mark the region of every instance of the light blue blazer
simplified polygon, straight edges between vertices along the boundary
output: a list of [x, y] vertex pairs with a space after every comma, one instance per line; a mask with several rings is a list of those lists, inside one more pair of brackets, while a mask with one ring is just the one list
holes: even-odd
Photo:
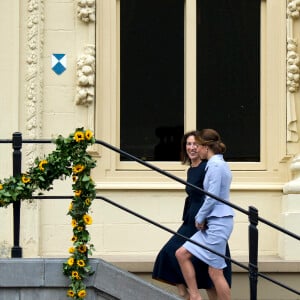
[[[206, 172], [203, 184], [204, 190], [222, 199], [229, 201], [230, 187], [232, 179], [232, 175], [228, 163], [224, 161], [222, 153], [214, 155], [208, 160], [206, 168]], [[195, 221], [198, 223], [203, 223], [207, 218], [212, 217], [217, 217], [234, 216], [234, 212], [231, 207], [211, 197], [206, 195], [204, 203], [200, 209], [195, 217]]]

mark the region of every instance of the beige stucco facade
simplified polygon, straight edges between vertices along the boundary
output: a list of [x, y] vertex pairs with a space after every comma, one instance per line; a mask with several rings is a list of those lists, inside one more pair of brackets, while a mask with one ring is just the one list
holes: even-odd
[[[0, 1], [0, 36], [1, 40], [0, 69], [1, 90], [0, 101], [2, 112], [0, 132], [0, 139], [9, 139], [14, 131], [21, 131], [24, 138], [52, 138], [59, 134], [66, 135], [83, 126], [94, 131], [96, 138], [118, 147], [119, 92], [118, 23], [118, 0], [63, 1], [59, 0]], [[261, 163], [231, 163], [233, 174], [231, 201], [247, 210], [250, 205], [257, 207], [260, 216], [299, 235], [300, 209], [299, 122], [300, 114], [299, 99], [299, 50], [297, 46], [300, 32], [299, 6], [296, 1], [277, 0], [273, 1], [266, 0], [262, 2], [261, 33], [261, 100]], [[183, 186], [132, 162], [120, 162], [117, 155], [101, 146], [95, 145], [89, 150], [97, 160], [97, 168], [92, 172], [98, 193], [150, 219], [174, 230], [179, 226], [185, 194]], [[95, 200], [91, 210], [94, 221], [89, 230], [95, 247], [94, 256], [114, 261], [120, 260], [134, 262], [153, 261], [158, 251], [170, 234], [100, 200]], [[36, 200], [22, 203], [20, 243], [24, 257], [68, 257], [68, 249], [71, 245], [72, 230], [70, 218], [67, 214], [69, 200]], [[259, 228], [259, 256], [278, 256], [284, 260], [300, 260], [300, 246], [298, 242], [260, 223]], [[193, 78], [195, 49], [194, 40], [195, 30], [189, 28], [195, 20], [195, 0], [186, 0], [186, 15], [187, 19], [185, 48], [188, 53], [185, 63], [186, 75], [186, 115], [191, 110], [196, 99]], [[235, 226], [230, 242], [232, 257], [248, 255], [248, 217], [236, 211]], [[0, 210], [1, 225], [0, 232], [0, 257], [9, 257], [13, 243], [12, 212], [10, 208]], [[25, 145], [23, 149], [23, 170], [29, 167], [35, 158], [51, 152], [54, 146]], [[1, 144], [0, 177], [4, 178], [12, 175], [11, 145]], [[53, 53], [66, 53], [66, 69], [60, 76], [53, 72], [51, 62]], [[179, 162], [155, 164], [184, 180], [187, 170]], [[71, 180], [54, 183], [53, 195], [72, 195]], [[186, 130], [193, 128], [196, 121], [192, 118], [185, 121]]]

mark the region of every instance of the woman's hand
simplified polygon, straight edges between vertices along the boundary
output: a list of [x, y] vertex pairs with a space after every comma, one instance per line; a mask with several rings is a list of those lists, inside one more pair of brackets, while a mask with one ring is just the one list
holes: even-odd
[[205, 222], [201, 223], [195, 222], [195, 225], [198, 230], [204, 231], [206, 228], [206, 223]]

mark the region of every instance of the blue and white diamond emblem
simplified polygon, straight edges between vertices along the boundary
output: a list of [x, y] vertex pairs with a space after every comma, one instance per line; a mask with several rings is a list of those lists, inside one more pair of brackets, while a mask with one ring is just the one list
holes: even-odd
[[66, 69], [66, 54], [52, 54], [52, 69], [57, 75], [61, 75]]

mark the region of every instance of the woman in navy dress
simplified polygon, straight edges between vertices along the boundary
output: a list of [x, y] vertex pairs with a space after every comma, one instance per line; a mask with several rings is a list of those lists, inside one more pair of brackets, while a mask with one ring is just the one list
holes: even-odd
[[[204, 129], [200, 131], [199, 148], [199, 152], [202, 159], [208, 159], [206, 167], [206, 173], [203, 185], [205, 190], [211, 194], [205, 196], [204, 202], [195, 216], [195, 224], [198, 230], [191, 238], [194, 241], [207, 247], [226, 256], [226, 245], [233, 229], [233, 219], [234, 213], [232, 208], [224, 203], [217, 200], [209, 195], [214, 195], [229, 202], [230, 187], [232, 176], [229, 166], [223, 159], [223, 154], [226, 148], [219, 135], [214, 129]], [[196, 270], [192, 262], [192, 258], [195, 257], [208, 264], [208, 271], [216, 289], [218, 299], [223, 300], [231, 300], [230, 287], [223, 273], [223, 269], [227, 266], [224, 258], [197, 245], [191, 242], [187, 241], [176, 251], [176, 256], [180, 265], [182, 272], [188, 287], [189, 297], [190, 300], [201, 300], [203, 299], [199, 293], [197, 285], [197, 278]]]
[[[185, 241], [186, 240], [175, 234], [163, 247], [160, 251], [156, 259], [152, 275], [152, 278], [173, 285], [177, 286], [179, 295], [187, 299], [189, 297], [184, 279], [175, 255], [176, 250], [182, 246]], [[203, 189], [203, 183], [207, 161], [200, 159], [198, 143], [196, 139], [199, 133], [198, 131], [192, 131], [184, 134], [182, 141], [182, 164], [189, 164], [190, 166], [187, 172], [187, 181], [192, 184]], [[195, 226], [195, 217], [203, 203], [205, 194], [189, 186], [186, 186], [187, 199], [186, 197], [182, 218], [183, 222], [177, 232], [182, 235], [190, 238], [197, 230]], [[217, 300], [216, 292], [208, 273], [208, 265], [193, 257], [192, 261], [196, 272], [197, 287], [200, 289], [206, 289], [210, 300]], [[229, 285], [231, 284], [231, 263], [225, 268], [224, 273]], [[230, 256], [228, 247], [226, 256]]]

